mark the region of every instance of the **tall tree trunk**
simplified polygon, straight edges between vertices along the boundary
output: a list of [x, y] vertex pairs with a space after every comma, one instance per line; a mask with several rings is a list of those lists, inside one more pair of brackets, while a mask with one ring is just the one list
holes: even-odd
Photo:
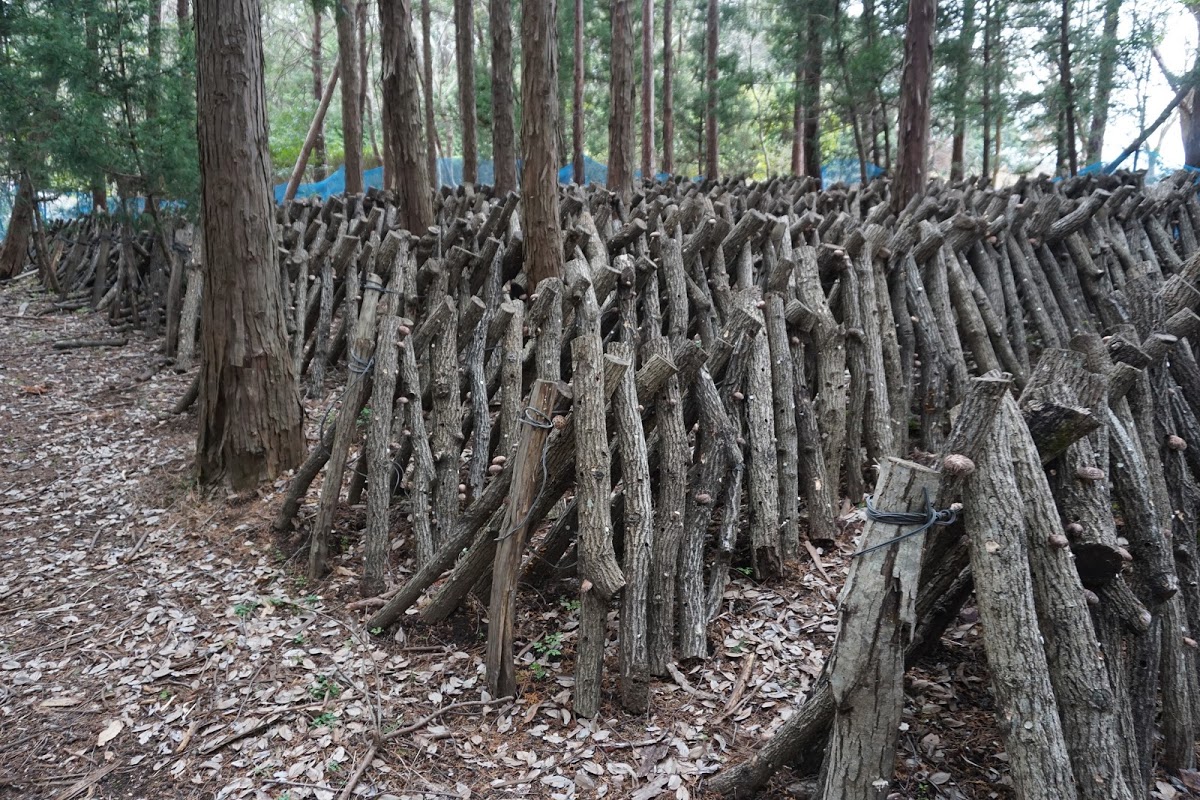
[[1066, 148], [1066, 158], [1065, 162], [1071, 176], [1077, 175], [1078, 167], [1076, 140], [1075, 101], [1071, 70], [1069, 33], [1070, 29], [1070, 0], [1062, 0], [1060, 22], [1060, 71], [1064, 124], [1063, 137]]
[[990, 179], [990, 149], [992, 121], [992, 93], [991, 95], [993, 53], [992, 48], [993, 0], [985, 0], [983, 54], [983, 71], [981, 109], [982, 154], [981, 174]]
[[180, 29], [191, 23], [190, 22], [189, 0], [177, 0], [176, 7], [176, 16]]
[[804, 157], [803, 174], [815, 179], [820, 186], [821, 176], [820, 119], [825, 19], [828, 9], [828, 0], [822, 0], [810, 7], [805, 33], [806, 41], [804, 60], [804, 112], [803, 149]]
[[[435, 190], [439, 187], [440, 179], [438, 168], [438, 139], [434, 112], [433, 57], [431, 38], [431, 15], [430, 0], [422, 0], [421, 9], [422, 41], [422, 67], [423, 71], [425, 130], [427, 149], [425, 154], [426, 160], [427, 179]], [[384, 140], [385, 144], [385, 160], [389, 145], [385, 130]], [[386, 91], [385, 93], [384, 108], [386, 114]]]
[[1092, 105], [1092, 115], [1086, 144], [1085, 159], [1088, 164], [1095, 163], [1101, 160], [1106, 124], [1118, 55], [1119, 41], [1117, 37], [1121, 0], [1106, 0], [1104, 11], [1104, 25], [1100, 43], [1100, 52], [1097, 68], [1095, 89]]
[[[148, 11], [147, 44], [147, 60], [150, 74], [157, 76], [162, 70], [162, 0], [151, 0]], [[158, 113], [159, 91], [159, 82], [156, 78], [148, 82], [146, 89], [146, 120], [152, 120], [156, 118]]]
[[954, 81], [952, 150], [950, 176], [951, 181], [962, 180], [965, 170], [966, 97], [973, 63], [972, 52], [975, 35], [975, 0], [963, 0], [962, 15], [962, 27], [956, 51], [955, 77]]
[[362, 145], [363, 141], [360, 99], [360, 72], [354, 0], [338, 0], [334, 8], [342, 82], [340, 94], [341, 100], [345, 180], [345, 194], [350, 195], [362, 194], [363, 190]]
[[274, 204], [271, 196], [260, 0], [197, 0], [195, 21], [197, 40], [197, 124], [201, 179], [201, 202], [206, 273], [201, 322], [202, 363], [199, 394], [200, 425], [196, 450], [199, 479], [208, 484], [227, 482], [236, 490], [245, 490], [300, 463], [305, 450], [296, 377], [286, 338], [273, 224]]
[[584, 88], [585, 84], [584, 35], [584, 0], [574, 0], [574, 48], [573, 71], [573, 110], [572, 125], [573, 129], [572, 144], [573, 173], [574, 183], [582, 185], [585, 181], [584, 142]]
[[559, 106], [558, 97], [557, 0], [526, 3], [521, 16], [522, 74], [522, 113], [521, 136], [524, 167], [523, 171], [521, 211], [525, 242], [525, 268], [529, 278], [528, 290], [532, 293], [541, 279], [563, 275], [563, 259], [557, 188], [557, 140]]
[[664, 0], [663, 13], [663, 144], [662, 171], [669, 175], [674, 173], [674, 120], [673, 107], [674, 95], [673, 78], [674, 56], [672, 39], [673, 19], [673, 0]]
[[803, 102], [803, 94], [805, 73], [803, 68], [805, 57], [802, 53], [798, 53], [795, 59], [795, 69], [793, 89], [794, 93], [793, 104], [793, 124], [791, 158], [791, 174], [795, 176], [803, 176], [804, 152], [804, 130], [805, 108]]
[[607, 188], [618, 193], [628, 202], [632, 194], [632, 181], [634, 150], [633, 121], [634, 115], [633, 38], [629, 0], [613, 0], [611, 7], [611, 69], [609, 135], [609, 160], [607, 178]]
[[384, 111], [385, 169], [390, 187], [398, 194], [401, 226], [417, 233], [423, 232], [434, 222], [426, 158], [428, 154], [421, 133], [421, 105], [411, 0], [400, 0], [396, 2], [382, 2], [379, 6], [382, 52], [382, 86]]
[[[1184, 150], [1185, 165], [1193, 167], [1200, 167], [1200, 104], [1196, 88], [1192, 88], [1185, 96], [1180, 105], [1180, 124]], [[1195, 77], [1200, 71], [1200, 51], [1197, 51], [1196, 61], [1193, 66], [1191, 82], [1195, 84]], [[1191, 9], [1200, 29], [1200, 5]]]
[[462, 178], [464, 184], [475, 184], [478, 178], [477, 127], [473, 41], [473, 0], [454, 0], [454, 21], [456, 36], [456, 54], [459, 106], [462, 134]]
[[[311, 9], [313, 14], [312, 39], [310, 51], [312, 79], [313, 98], [319, 104], [324, 90], [323, 61], [322, 0], [312, 0]], [[326, 178], [327, 157], [323, 119], [316, 136], [313, 160], [314, 178], [317, 182]]]
[[[355, 9], [355, 17], [358, 45], [359, 83], [358, 106], [360, 121], [364, 133], [369, 130], [369, 136], [376, 165], [381, 161], [375, 135], [375, 126], [373, 121], [369, 93], [370, 67], [370, 52], [367, 31], [368, 13], [367, 0], [358, 0]], [[363, 156], [365, 170], [365, 156]]]
[[28, 173], [23, 171], [13, 204], [5, 238], [0, 243], [0, 280], [4, 280], [17, 276], [25, 265], [29, 246], [29, 240], [33, 230], [33, 203], [32, 186]]
[[642, 139], [641, 162], [642, 180], [651, 180], [654, 176], [654, 54], [653, 50], [654, 16], [654, 0], [643, 0], [642, 9], [642, 88], [641, 107], [642, 111], [641, 130]]
[[491, 77], [493, 136], [494, 187], [497, 194], [501, 196], [517, 187], [514, 107], [511, 0], [490, 0], [489, 22], [491, 43]]
[[927, 157], [930, 123], [930, 97], [936, 12], [936, 0], [909, 0], [904, 47], [904, 62], [900, 86], [899, 147], [896, 175], [892, 190], [892, 207], [898, 214], [912, 198], [924, 190], [927, 171]]
[[717, 61], [719, 28], [719, 12], [717, 0], [708, 0], [706, 20], [706, 99], [705, 122], [705, 178], [716, 180], [719, 176], [718, 160], [719, 156], [717, 108], [718, 100], [718, 89], [717, 85], [718, 73]]

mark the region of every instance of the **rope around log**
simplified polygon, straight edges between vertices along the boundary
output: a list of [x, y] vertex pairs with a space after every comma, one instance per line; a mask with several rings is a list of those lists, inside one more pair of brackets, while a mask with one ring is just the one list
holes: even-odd
[[925, 512], [886, 512], [877, 510], [873, 504], [874, 495], [867, 495], [865, 499], [866, 505], [866, 516], [873, 521], [897, 526], [920, 525], [917, 529], [852, 554], [851, 558], [860, 556], [891, 545], [924, 532], [935, 525], [946, 526], [953, 524], [957, 519], [958, 509], [953, 507], [941, 510], [934, 509], [927, 489], [923, 491], [925, 506]]

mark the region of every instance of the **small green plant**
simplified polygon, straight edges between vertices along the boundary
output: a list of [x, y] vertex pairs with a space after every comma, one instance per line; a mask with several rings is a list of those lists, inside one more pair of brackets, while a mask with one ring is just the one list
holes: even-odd
[[172, 697], [172, 693], [168, 689], [164, 689], [159, 692], [158, 697], [159, 701], [164, 701], [168, 700]]
[[563, 637], [561, 633], [552, 633], [544, 636], [534, 644], [533, 649], [540, 655], [555, 658], [561, 656], [561, 647]]
[[336, 698], [340, 696], [343, 688], [337, 681], [323, 675], [318, 677], [316, 682], [308, 687], [308, 692], [315, 700], [323, 700], [329, 698]]
[[343, 765], [339, 762], [331, 759], [327, 762], [326, 767], [327, 772], [335, 774], [341, 771]]
[[751, 567], [736, 567], [736, 571], [740, 573], [744, 576], [749, 577], [752, 575], [753, 571]]
[[565, 597], [560, 599], [560, 605], [569, 612], [572, 613], [579, 611], [581, 604], [578, 599], [567, 598]]
[[369, 633], [374, 636], [380, 636], [383, 632], [383, 628], [378, 626], [369, 629]]
[[537, 662], [535, 662], [530, 665], [530, 671], [535, 678], [539, 680], [544, 680], [549, 673], [545, 666]]
[[312, 607], [318, 604], [320, 600], [319, 596], [315, 594], [308, 594], [304, 599], [304, 603], [309, 606]]
[[371, 415], [371, 408], [364, 407], [360, 412], [357, 420], [358, 426], [365, 426], [370, 423]]
[[258, 601], [249, 601], [240, 603], [234, 607], [235, 614], [240, 618], [245, 619], [249, 617], [259, 608], [260, 604]]
[[303, 633], [299, 633], [294, 636], [291, 641], [295, 645], [302, 645], [306, 643], [306, 638]]
[[336, 716], [330, 712], [325, 712], [311, 719], [310, 727], [322, 727], [333, 728], [337, 722]]

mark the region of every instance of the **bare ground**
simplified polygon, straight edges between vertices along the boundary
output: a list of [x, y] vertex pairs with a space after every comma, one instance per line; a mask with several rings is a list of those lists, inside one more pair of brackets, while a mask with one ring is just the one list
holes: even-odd
[[[483, 662], [486, 609], [478, 605], [439, 626], [424, 627], [410, 617], [398, 632], [376, 637], [362, 628], [362, 612], [351, 611], [361, 556], [355, 514], [339, 519], [334, 575], [310, 586], [268, 532], [285, 480], [247, 497], [205, 496], [190, 479], [195, 418], [167, 413], [190, 380], [171, 371], [154, 341], [137, 331], [116, 334], [102, 315], [55, 312], [44, 296], [17, 282], [0, 294], [0, 798], [340, 798], [349, 783], [354, 797], [686, 798], [702, 794], [705, 777], [750, 753], [810, 692], [835, 632], [835, 605], [856, 526], [851, 525], [837, 551], [796, 566], [779, 586], [757, 586], [737, 572], [713, 632], [713, 658], [653, 687], [651, 715], [627, 716], [609, 693], [597, 720], [579, 720], [570, 711], [577, 594], [570, 585], [526, 588], [518, 622], [522, 686], [518, 700], [435, 712], [457, 703], [487, 700]], [[968, 610], [923, 669], [910, 673], [894, 798], [1010, 797], [1002, 741], [993, 724], [977, 624]], [[124, 347], [55, 351], [55, 340], [128, 337]], [[790, 773], [778, 777], [766, 797], [803, 796], [803, 785]], [[393, 582], [412, 569], [403, 529], [395, 542]], [[308, 406], [310, 438], [328, 398]], [[375, 748], [375, 733], [401, 732]], [[1187, 796], [1181, 782], [1165, 788]]]

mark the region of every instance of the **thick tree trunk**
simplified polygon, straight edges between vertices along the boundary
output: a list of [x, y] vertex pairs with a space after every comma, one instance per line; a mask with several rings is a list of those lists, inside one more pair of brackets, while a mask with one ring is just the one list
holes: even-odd
[[575, 183], [582, 185], [585, 181], [584, 142], [584, 98], [585, 76], [584, 29], [585, 24], [584, 13], [584, 0], [575, 0], [574, 9], [574, 54], [573, 65], [572, 150], [573, 178]]
[[673, 82], [674, 52], [672, 40], [673, 30], [673, 0], [664, 0], [663, 11], [663, 144], [662, 171], [667, 174], [674, 174], [674, 89]]
[[791, 174], [797, 176], [803, 175], [804, 153], [804, 125], [805, 109], [803, 103], [804, 69], [804, 56], [799, 54], [796, 58], [794, 81], [792, 148], [791, 153]]
[[524, 8], [521, 19], [522, 55], [522, 119], [523, 187], [521, 203], [525, 266], [531, 292], [543, 278], [563, 275], [562, 237], [560, 225], [557, 180], [557, 119], [559, 107], [557, 95], [557, 0], [546, 0]]
[[489, 25], [492, 49], [491, 76], [493, 138], [494, 186], [497, 196], [502, 196], [517, 188], [516, 156], [514, 108], [511, 0], [490, 0]]
[[[323, 75], [323, 53], [322, 8], [320, 0], [313, 0], [312, 7], [313, 20], [310, 53], [312, 77], [312, 87], [313, 99], [320, 105], [325, 85]], [[323, 181], [327, 175], [327, 157], [323, 118], [318, 126], [314, 145], [313, 168], [315, 181]]]
[[[426, 161], [427, 179], [435, 190], [439, 187], [440, 179], [438, 168], [438, 141], [434, 110], [433, 67], [433, 56], [431, 34], [431, 15], [430, 0], [422, 0], [421, 7], [422, 47], [422, 69], [424, 121], [427, 148], [425, 154]], [[387, 122], [385, 113], [384, 129], [385, 154], [389, 148], [386, 130]], [[387, 100], [385, 91], [384, 107], [386, 113]]]
[[237, 490], [245, 490], [298, 464], [304, 456], [301, 412], [293, 367], [287, 344], [273, 226], [274, 206], [271, 193], [259, 0], [198, 0], [196, 8], [199, 146], [206, 276], [201, 329], [200, 427], [197, 444], [198, 473], [202, 483], [226, 481]]
[[975, 34], [975, 0], [963, 0], [962, 9], [962, 26], [957, 48], [954, 80], [952, 146], [950, 181], [962, 180], [965, 171], [966, 99], [973, 64], [972, 51]]
[[[1186, 93], [1181, 104], [1180, 124], [1184, 150], [1185, 166], [1200, 167], [1200, 98], [1195, 87], [1196, 81], [1195, 76], [1200, 65], [1200, 53], [1198, 53], [1192, 72], [1193, 77], [1189, 80], [1182, 81], [1180, 91]], [[1200, 7], [1192, 7], [1192, 12], [1200, 29]], [[1182, 87], [1190, 83], [1193, 86], [1189, 90]]]
[[643, 180], [651, 180], [654, 175], [654, 61], [653, 44], [654, 20], [654, 0], [643, 0], [642, 11], [642, 89], [641, 108], [642, 112], [641, 129], [642, 142], [641, 155], [641, 171]]
[[33, 204], [32, 185], [27, 173], [23, 172], [12, 208], [6, 235], [0, 246], [0, 280], [4, 280], [17, 276], [26, 264], [30, 238], [33, 231]]
[[434, 222], [426, 160], [427, 154], [421, 134], [421, 107], [419, 91], [419, 77], [412, 23], [411, 0], [395, 2], [382, 2], [379, 7], [382, 48], [382, 79], [384, 106], [385, 168], [390, 188], [395, 190], [399, 200], [401, 226], [413, 232], [422, 233]]
[[1104, 8], [1104, 25], [1100, 43], [1100, 52], [1096, 76], [1095, 90], [1092, 101], [1092, 113], [1085, 153], [1085, 159], [1088, 164], [1097, 162], [1102, 158], [1102, 154], [1106, 125], [1117, 62], [1119, 40], [1117, 34], [1122, 0], [1106, 0]]
[[473, 39], [474, 31], [473, 0], [454, 0], [454, 21], [456, 37], [456, 58], [459, 108], [462, 137], [463, 183], [470, 185], [476, 183], [478, 178], [477, 125]]
[[909, 0], [904, 48], [905, 52], [900, 91], [899, 132], [898, 136], [899, 148], [895, 177], [892, 189], [892, 208], [897, 214], [904, 209], [912, 198], [924, 191], [927, 171], [927, 157], [930, 127], [930, 102], [936, 10], [936, 0]]
[[354, 195], [363, 193], [362, 142], [362, 110], [360, 104], [360, 70], [355, 17], [351, 0], [341, 0], [334, 8], [341, 76], [341, 101], [346, 195]]
[[719, 155], [717, 110], [718, 102], [718, 66], [717, 61], [719, 33], [719, 17], [718, 0], [708, 0], [706, 20], [706, 61], [705, 84], [706, 95], [705, 116], [705, 177], [710, 180], [716, 180], [719, 176]]
[[609, 140], [609, 158], [606, 188], [619, 194], [628, 204], [632, 195], [634, 148], [634, 113], [635, 93], [633, 77], [633, 36], [629, 0], [613, 0], [611, 11], [611, 66]]

